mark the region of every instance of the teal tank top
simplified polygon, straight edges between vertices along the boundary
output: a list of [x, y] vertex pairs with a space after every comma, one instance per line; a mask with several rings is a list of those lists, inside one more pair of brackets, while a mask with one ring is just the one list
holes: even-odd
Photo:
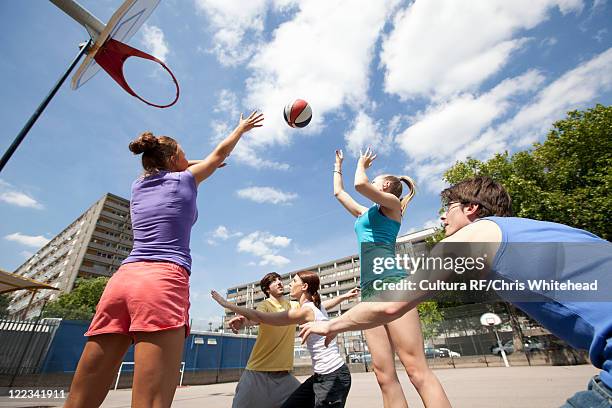
[[355, 230], [359, 243], [370, 242], [391, 244], [395, 244], [397, 236], [401, 227], [401, 223], [389, 218], [382, 213], [380, 206], [377, 204], [370, 208], [360, 216], [357, 219], [355, 223]]
[[[355, 223], [355, 231], [357, 235], [359, 247], [360, 264], [364, 258], [363, 248], [377, 254], [374, 256], [391, 257], [395, 257], [395, 245], [397, 236], [401, 227], [401, 223], [386, 216], [382, 213], [380, 206], [376, 204], [358, 217]], [[374, 295], [373, 282], [376, 280], [381, 280], [387, 282], [399, 280], [407, 275], [404, 270], [386, 270], [383, 274], [377, 275], [365, 270], [366, 268], [361, 268], [361, 278], [360, 283], [362, 300]], [[368, 246], [367, 243], [386, 244], [390, 244], [379, 247]]]

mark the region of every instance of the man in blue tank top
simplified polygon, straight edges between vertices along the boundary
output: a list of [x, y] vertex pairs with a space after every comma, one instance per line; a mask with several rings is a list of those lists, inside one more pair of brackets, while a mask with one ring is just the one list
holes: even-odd
[[[487, 280], [503, 280], [507, 282], [539, 281], [576, 282], [599, 280], [599, 290], [588, 294], [530, 287], [500, 295], [520, 308], [550, 331], [576, 348], [588, 350], [591, 363], [603, 371], [589, 382], [587, 391], [582, 391], [567, 400], [563, 408], [580, 407], [612, 407], [612, 307], [610, 286], [612, 281], [612, 244], [586, 231], [560, 224], [523, 218], [511, 217], [511, 200], [502, 185], [487, 177], [477, 177], [454, 185], [441, 193], [445, 208], [442, 218], [446, 237], [442, 243], [486, 243], [488, 253], [492, 255], [487, 260]], [[431, 290], [403, 291], [401, 301], [379, 302], [362, 302], [338, 318], [325, 322], [313, 322], [303, 325], [300, 335], [304, 340], [311, 333], [327, 336], [329, 340], [340, 332], [369, 329], [394, 320], [436, 293]], [[436, 275], [447, 281], [451, 273], [429, 270], [427, 274]]]

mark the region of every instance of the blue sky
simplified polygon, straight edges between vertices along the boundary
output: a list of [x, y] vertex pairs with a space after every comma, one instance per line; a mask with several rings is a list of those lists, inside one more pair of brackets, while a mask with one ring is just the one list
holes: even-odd
[[[162, 1], [147, 23], [128, 43], [164, 59], [181, 83], [181, 99], [172, 109], [154, 109], [129, 96], [102, 71], [76, 92], [64, 85], [0, 176], [0, 268], [13, 270], [107, 191], [129, 198], [130, 183], [140, 172], [140, 161], [127, 150], [128, 143], [145, 129], [177, 138], [191, 159], [202, 157], [234, 126], [240, 112], [258, 108], [266, 114], [265, 127], [247, 133], [225, 167], [199, 188], [199, 219], [192, 233], [192, 316], [198, 320], [218, 319], [222, 311], [208, 299], [208, 291], [257, 279], [268, 271], [287, 272], [357, 252], [352, 219], [333, 198], [331, 180], [335, 148], [345, 149], [345, 186], [353, 195], [352, 176], [359, 148], [371, 144], [380, 154], [369, 174], [409, 174], [416, 179], [420, 189], [403, 220], [402, 233], [436, 224], [443, 170], [468, 156], [485, 159], [497, 152], [522, 150], [543, 139], [552, 122], [569, 111], [612, 101], [612, 8], [607, 1], [554, 0], [457, 2], [453, 0], [401, 1], [336, 0], [332, 2], [283, 0], [177, 0]], [[0, 144], [3, 152], [77, 52], [77, 44], [87, 39], [87, 32], [48, 1], [0, 3], [0, 21], [7, 35], [2, 38], [0, 70], [5, 108], [0, 111], [3, 134]], [[172, 90], [168, 77], [150, 64], [128, 61], [125, 74], [138, 91], [158, 102], [170, 98]], [[313, 120], [306, 129], [291, 129], [282, 122], [283, 105], [296, 98], [304, 98], [313, 106]], [[121, 1], [80, 1], [104, 23]]]

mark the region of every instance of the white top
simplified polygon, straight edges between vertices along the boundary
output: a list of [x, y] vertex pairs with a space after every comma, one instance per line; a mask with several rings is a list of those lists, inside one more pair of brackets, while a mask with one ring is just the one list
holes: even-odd
[[[314, 372], [318, 374], [328, 374], [338, 369], [344, 365], [344, 361], [339, 352], [337, 343], [335, 338], [326, 348], [325, 344], [325, 337], [315, 334], [311, 334], [307, 340], [307, 348], [311, 356], [312, 364]], [[308, 301], [303, 304], [302, 307], [309, 307], [314, 311], [315, 321], [326, 321], [330, 319], [323, 305], [321, 305], [321, 310], [316, 307], [312, 302]]]

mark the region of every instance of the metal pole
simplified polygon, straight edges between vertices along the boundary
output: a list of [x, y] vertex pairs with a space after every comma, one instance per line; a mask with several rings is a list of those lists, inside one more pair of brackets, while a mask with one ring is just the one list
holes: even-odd
[[81, 49], [67, 70], [58, 81], [48, 95], [41, 103], [30, 118], [9, 147], [0, 160], [0, 172], [1, 172], [29, 131], [61, 86], [70, 73], [75, 67], [82, 56], [88, 49], [92, 43], [91, 39], [82, 45], [81, 44]]

